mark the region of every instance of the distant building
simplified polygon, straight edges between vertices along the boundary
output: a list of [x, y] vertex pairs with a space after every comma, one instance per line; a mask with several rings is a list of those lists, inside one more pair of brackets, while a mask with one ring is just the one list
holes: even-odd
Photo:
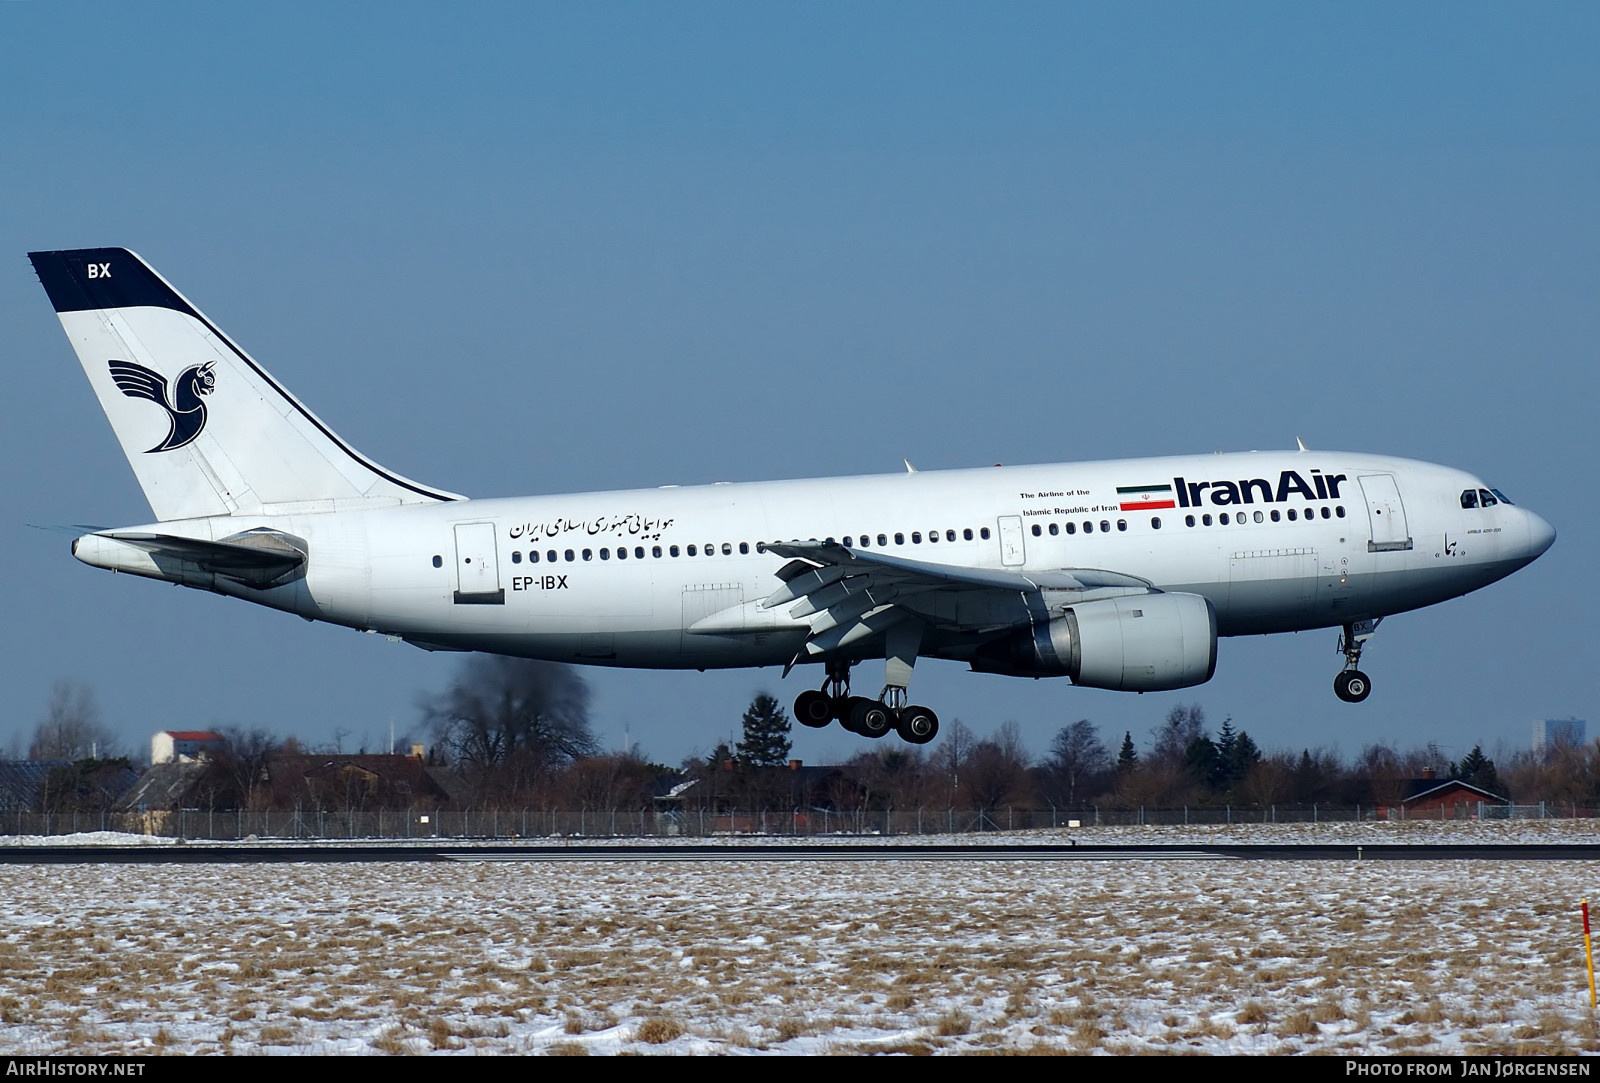
[[226, 744], [224, 736], [211, 731], [162, 731], [152, 737], [151, 754], [151, 765], [197, 760], [214, 750], [222, 749]]
[[1576, 747], [1586, 744], [1586, 720], [1575, 718], [1537, 720], [1532, 723], [1532, 750], [1536, 756], [1542, 757], [1559, 746]]

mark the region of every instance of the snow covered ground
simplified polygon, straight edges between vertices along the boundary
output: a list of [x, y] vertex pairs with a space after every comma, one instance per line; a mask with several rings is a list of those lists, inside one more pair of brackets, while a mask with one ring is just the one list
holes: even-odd
[[[739, 861], [420, 864], [0, 866], [0, 1048], [9, 1053], [862, 1052], [1572, 1053], [1600, 1050], [1583, 961], [1579, 899], [1596, 891], [1600, 865], [1588, 862], [1456, 861], [744, 862]], [[1595, 835], [1571, 824], [1339, 825], [1304, 828], [1123, 829], [1074, 833], [1082, 845], [1100, 842], [1582, 842]], [[1046, 841], [1035, 835], [966, 841]]]

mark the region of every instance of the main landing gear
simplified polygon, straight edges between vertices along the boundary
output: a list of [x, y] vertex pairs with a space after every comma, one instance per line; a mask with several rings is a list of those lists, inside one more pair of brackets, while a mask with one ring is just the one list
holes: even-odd
[[1334, 688], [1337, 697], [1344, 702], [1359, 703], [1367, 698], [1371, 690], [1370, 680], [1358, 667], [1365, 641], [1373, 635], [1382, 618], [1345, 624], [1337, 647], [1345, 656], [1346, 661], [1345, 668], [1335, 677]]
[[905, 705], [906, 689], [902, 686], [886, 686], [881, 697], [877, 700], [849, 694], [849, 677], [850, 663], [829, 661], [827, 665], [827, 676], [820, 690], [810, 690], [800, 693], [794, 704], [794, 716], [804, 726], [821, 729], [836, 719], [846, 731], [874, 739], [883, 738], [893, 729], [907, 743], [924, 744], [934, 740], [940, 727], [937, 716], [929, 708]]

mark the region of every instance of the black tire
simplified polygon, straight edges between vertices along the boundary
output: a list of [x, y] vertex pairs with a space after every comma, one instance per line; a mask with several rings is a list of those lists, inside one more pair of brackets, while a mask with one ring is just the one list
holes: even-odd
[[888, 708], [880, 702], [862, 697], [855, 697], [850, 700], [849, 721], [849, 729], [859, 735], [873, 739], [880, 739], [894, 728], [894, 720]]
[[897, 731], [902, 739], [908, 743], [919, 745], [929, 743], [938, 735], [939, 723], [937, 716], [928, 708], [917, 706], [909, 706], [902, 711], [897, 726]]
[[1339, 699], [1345, 702], [1356, 703], [1364, 701], [1370, 693], [1371, 689], [1370, 679], [1363, 673], [1358, 670], [1344, 670], [1335, 679], [1335, 692]]
[[794, 702], [794, 717], [804, 726], [811, 728], [822, 728], [827, 726], [834, 720], [834, 705], [832, 699], [823, 692], [816, 690], [808, 690], [800, 694]]
[[861, 697], [848, 697], [837, 704], [838, 709], [836, 713], [840, 726], [848, 732], [860, 735], [854, 720], [858, 703], [871, 703]]

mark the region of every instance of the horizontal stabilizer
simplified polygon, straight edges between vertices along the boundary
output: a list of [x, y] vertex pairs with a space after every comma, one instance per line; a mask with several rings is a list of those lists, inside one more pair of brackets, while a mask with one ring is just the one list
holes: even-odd
[[137, 567], [124, 567], [114, 556], [116, 547], [99, 544], [104, 541], [130, 546], [146, 554], [158, 568], [165, 562], [177, 561], [198, 567], [201, 571], [259, 589], [265, 589], [288, 582], [303, 573], [307, 558], [305, 541], [279, 531], [254, 530], [217, 541], [146, 532], [109, 531], [87, 535], [74, 542], [73, 554], [88, 563], [144, 574], [149, 573]]

